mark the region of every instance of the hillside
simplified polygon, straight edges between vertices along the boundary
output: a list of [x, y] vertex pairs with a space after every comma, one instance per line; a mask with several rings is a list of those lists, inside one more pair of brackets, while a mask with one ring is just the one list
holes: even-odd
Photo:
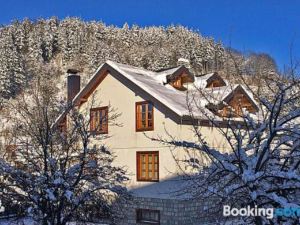
[[[234, 66], [232, 61], [228, 60], [228, 52], [221, 43], [217, 43], [211, 38], [203, 37], [200, 33], [181, 26], [155, 27], [142, 27], [134, 26], [130, 27], [126, 24], [121, 28], [113, 26], [108, 26], [101, 22], [85, 22], [77, 18], [67, 18], [63, 20], [53, 18], [34, 21], [26, 19], [22, 21], [16, 21], [9, 25], [0, 27], [0, 102], [15, 96], [24, 88], [28, 86], [31, 80], [40, 76], [47, 76], [49, 80], [57, 79], [61, 83], [66, 70], [72, 67], [81, 70], [84, 83], [96, 68], [108, 59], [123, 63], [155, 70], [176, 66], [178, 57], [189, 59], [196, 74], [201, 74], [205, 70], [225, 70], [232, 76]], [[247, 56], [248, 62], [245, 68], [261, 56], [252, 54]], [[273, 59], [263, 56], [268, 61], [268, 68], [277, 69]], [[245, 55], [234, 51], [235, 57], [244, 62]], [[250, 72], [255, 73], [252, 66]]]

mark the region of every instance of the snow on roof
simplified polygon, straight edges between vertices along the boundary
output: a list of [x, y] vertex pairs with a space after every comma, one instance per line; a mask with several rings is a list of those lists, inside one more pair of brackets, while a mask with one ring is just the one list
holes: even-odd
[[175, 73], [181, 66], [177, 66], [179, 67], [176, 67], [165, 70], [158, 72], [156, 72], [155, 76], [154, 74], [154, 78], [163, 84], [166, 84], [167, 82], [167, 76], [169, 76]]
[[207, 80], [212, 76], [215, 74], [214, 73], [210, 73], [202, 76], [196, 77], [195, 76], [195, 81], [194, 83], [197, 88], [205, 88], [207, 84]]
[[110, 60], [107, 60], [106, 63], [112, 65], [112, 66], [116, 66], [120, 68], [124, 71], [129, 73], [133, 73], [141, 75], [152, 76], [156, 75], [156, 72], [151, 71], [143, 68], [132, 66], [125, 64], [118, 63]]
[[207, 97], [211, 97], [210, 98], [209, 100], [211, 104], [212, 103], [217, 104], [224, 100], [230, 93], [235, 90], [238, 85], [233, 85], [235, 86], [227, 86], [217, 87], [206, 89], [203, 90]]
[[231, 94], [238, 89], [240, 89], [244, 91], [250, 99], [252, 102], [256, 104], [256, 102], [253, 95], [245, 86], [239, 84], [235, 84], [233, 85], [229, 85], [220, 87], [208, 88], [202, 90], [203, 94], [207, 97], [207, 103], [218, 104], [222, 102]]
[[132, 69], [127, 65], [122, 64], [111, 61], [107, 61], [107, 64], [114, 68], [116, 70], [134, 83], [136, 84], [149, 94], [155, 98], [173, 111], [180, 116], [189, 115], [189, 113], [186, 102], [186, 93], [179, 91], [172, 87], [167, 87], [170, 85], [164, 85], [156, 79], [152, 71], [148, 73], [143, 70], [143, 73], [137, 73], [141, 71], [134, 69]]
[[[187, 93], [189, 92], [195, 96], [197, 100], [190, 104], [192, 107], [196, 107], [193, 116], [200, 119], [207, 119], [207, 116], [214, 117], [215, 120], [223, 121], [222, 119], [205, 107], [211, 101], [217, 104], [226, 98], [233, 90], [239, 86], [246, 92], [253, 101], [255, 103], [253, 96], [247, 89], [240, 85], [229, 86], [229, 85], [221, 87], [205, 89], [202, 90], [208, 94], [208, 98], [205, 98], [198, 93], [196, 93], [198, 88], [202, 88], [204, 83], [206, 87], [206, 81], [216, 73], [210, 73], [200, 77], [195, 77], [195, 83], [189, 86], [188, 91], [181, 91], [174, 88], [171, 85], [167, 84], [167, 76], [175, 74], [180, 68], [181, 70], [183, 66], [173, 68], [157, 72], [152, 71], [141, 68], [119, 63], [109, 60], [100, 66], [88, 82], [88, 84], [73, 98], [73, 106], [87, 92], [89, 87], [93, 85], [93, 83], [100, 74], [100, 70], [105, 66], [109, 66], [123, 76], [142, 89], [154, 98], [181, 117], [186, 116], [190, 116], [190, 112], [187, 103]], [[57, 123], [64, 115], [63, 113], [57, 120]]]
[[210, 73], [200, 76], [195, 77], [195, 81], [194, 83], [197, 88], [205, 88], [207, 85], [208, 80], [213, 76], [215, 75], [221, 78], [225, 83], [227, 85], [229, 84], [228, 81], [219, 76], [217, 72], [213, 72], [211, 73]]

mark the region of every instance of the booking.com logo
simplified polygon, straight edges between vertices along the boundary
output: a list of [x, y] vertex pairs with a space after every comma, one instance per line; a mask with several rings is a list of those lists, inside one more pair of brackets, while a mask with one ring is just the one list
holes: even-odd
[[281, 208], [275, 208], [277, 209], [271, 208], [258, 208], [256, 205], [253, 209], [249, 206], [248, 206], [244, 208], [237, 209], [239, 208], [232, 208], [228, 205], [224, 205], [223, 208], [223, 216], [236, 216], [241, 217], [245, 216], [249, 217], [262, 216], [271, 219], [275, 217], [281, 216], [288, 217], [300, 217], [300, 209], [299, 207]]

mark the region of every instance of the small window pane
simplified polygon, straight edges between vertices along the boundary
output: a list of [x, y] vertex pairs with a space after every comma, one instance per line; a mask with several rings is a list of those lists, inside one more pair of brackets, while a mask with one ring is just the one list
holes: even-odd
[[153, 129], [153, 104], [150, 102], [142, 102], [140, 103], [136, 103], [136, 114], [137, 112], [136, 119], [137, 119], [136, 123], [136, 127], [138, 131], [151, 130]]
[[[158, 152], [145, 152], [139, 153], [138, 151], [137, 156], [138, 164], [139, 162], [137, 169], [138, 169], [137, 174], [137, 180], [148, 181], [157, 181], [158, 179], [159, 166], [158, 163]], [[153, 173], [156, 172], [156, 175]]]
[[90, 118], [90, 129], [92, 132], [99, 133], [108, 133], [108, 107], [101, 107], [99, 108], [95, 108], [91, 109]]
[[142, 107], [142, 113], [146, 113], [146, 108], [147, 104], [143, 104]]

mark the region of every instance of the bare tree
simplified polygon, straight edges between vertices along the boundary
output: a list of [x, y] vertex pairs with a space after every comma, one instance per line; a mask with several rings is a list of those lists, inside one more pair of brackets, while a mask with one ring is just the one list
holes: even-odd
[[[25, 93], [15, 101], [12, 111], [13, 130], [15, 141], [15, 152], [13, 162], [0, 158], [0, 195], [3, 202], [14, 202], [19, 204], [21, 209], [26, 210], [26, 215], [32, 216], [35, 220], [44, 225], [64, 225], [73, 220], [85, 220], [92, 216], [110, 216], [113, 203], [118, 200], [127, 198], [126, 190], [122, 183], [127, 180], [124, 169], [112, 165], [115, 156], [104, 146], [100, 144], [93, 144], [92, 139], [97, 139], [97, 143], [108, 137], [104, 135], [94, 135], [89, 128], [89, 123], [82, 113], [69, 105], [67, 120], [67, 130], [55, 122], [62, 108], [55, 97], [55, 91], [48, 80], [38, 81], [37, 86], [33, 86], [30, 93]], [[117, 113], [111, 113], [111, 118], [117, 118]]]
[[[235, 108], [225, 102], [218, 102], [218, 96], [211, 96], [212, 90], [205, 90], [197, 88], [193, 91], [188, 92], [187, 103], [193, 123], [193, 129], [196, 139], [193, 143], [171, 137], [166, 139], [159, 138], [154, 140], [184, 148], [190, 157], [183, 162], [191, 167], [194, 173], [183, 171], [189, 182], [187, 190], [204, 203], [213, 200], [212, 206], [207, 207], [208, 214], [221, 212], [224, 205], [239, 208], [249, 206], [253, 208], [280, 208], [291, 209], [300, 208], [300, 202], [297, 196], [300, 192], [300, 112], [299, 106], [300, 100], [300, 83], [299, 79], [277, 75], [270, 79], [271, 76], [265, 77], [260, 87], [254, 88], [247, 84], [241, 75], [241, 79], [253, 96], [259, 107], [258, 113], [254, 114], [248, 111], [238, 102]], [[199, 124], [199, 118], [194, 116], [200, 112], [205, 117], [201, 119], [208, 120], [211, 125], [218, 130], [227, 146], [226, 150], [208, 144]], [[289, 224], [299, 224], [299, 217], [294, 212], [292, 216], [276, 215], [272, 219], [264, 216], [246, 217], [241, 218], [244, 224], [281, 224], [285, 222]], [[227, 109], [226, 115], [220, 111], [220, 104]], [[199, 98], [207, 102], [206, 107], [199, 103]], [[208, 166], [203, 164], [203, 157], [209, 160]], [[178, 164], [182, 164], [182, 159], [177, 158]]]

